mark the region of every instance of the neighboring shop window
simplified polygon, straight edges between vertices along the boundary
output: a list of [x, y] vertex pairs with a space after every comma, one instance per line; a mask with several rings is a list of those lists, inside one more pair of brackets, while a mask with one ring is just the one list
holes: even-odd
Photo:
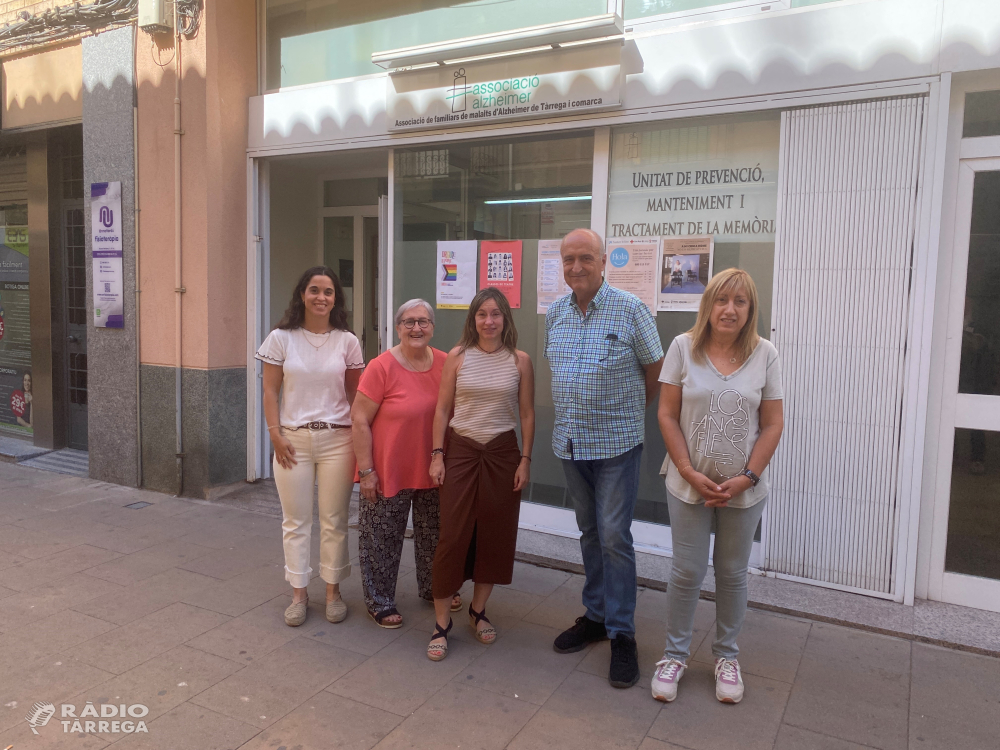
[[384, 72], [370, 61], [372, 53], [600, 15], [607, 12], [608, 0], [475, 0], [464, 2], [433, 0], [419, 4], [423, 9], [413, 10], [414, 3], [401, 0], [384, 0], [372, 2], [346, 2], [342, 0], [266, 0], [267, 89], [273, 89]]
[[0, 245], [0, 431], [10, 431], [27, 435], [32, 435], [33, 418], [29, 297], [29, 274], [27, 205], [0, 205], [0, 229], [2, 241]]
[[[758, 333], [767, 338], [770, 334], [780, 123], [779, 113], [755, 113], [641, 124], [613, 129], [606, 238], [653, 238], [671, 241], [686, 237], [712, 237], [712, 273], [736, 266], [749, 272], [757, 285], [760, 307]], [[676, 254], [660, 259], [662, 274], [657, 273], [657, 306], [670, 308], [672, 296], [695, 299], [707, 281], [708, 258]], [[636, 519], [667, 523], [663, 481], [656, 472], [642, 471]], [[675, 337], [692, 327], [696, 318], [696, 311], [657, 311], [657, 325], [665, 352]], [[666, 453], [653, 412], [648, 410], [643, 464], [659, 467]]]
[[[516, 140], [436, 144], [430, 149], [395, 150], [395, 181], [394, 300], [389, 315], [404, 301], [419, 297], [436, 304], [439, 272], [438, 242], [453, 240], [475, 241], [475, 258], [479, 255], [484, 240], [519, 240], [521, 250], [519, 287], [521, 307], [513, 311], [519, 335], [518, 348], [528, 353], [534, 362], [536, 381], [536, 431], [530, 487], [523, 493], [522, 500], [568, 508], [562, 465], [550, 450], [554, 419], [548, 364], [543, 355], [544, 316], [537, 311], [538, 248], [540, 240], [559, 240], [574, 228], [590, 226], [593, 161], [593, 136], [589, 133]], [[468, 311], [437, 307], [433, 346], [447, 352], [458, 340]], [[476, 274], [474, 288], [479, 289], [477, 265], [472, 264]]]
[[974, 92], [966, 93], [963, 129], [963, 138], [1000, 135], [1000, 90]]

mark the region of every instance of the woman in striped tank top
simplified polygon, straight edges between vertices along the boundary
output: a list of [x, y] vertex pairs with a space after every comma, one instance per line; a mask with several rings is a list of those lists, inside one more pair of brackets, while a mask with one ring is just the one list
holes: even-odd
[[[486, 645], [494, 642], [497, 633], [485, 615], [485, 605], [495, 584], [510, 584], [512, 577], [521, 491], [528, 483], [534, 432], [534, 373], [529, 355], [516, 349], [517, 334], [508, 300], [497, 288], [485, 288], [476, 295], [470, 306], [461, 341], [447, 356], [434, 421], [430, 476], [440, 488], [440, 537], [434, 561], [432, 589], [437, 624], [427, 651], [429, 659], [439, 661], [447, 655], [447, 637], [452, 625], [450, 610], [452, 598], [466, 579], [475, 583], [469, 618], [477, 639]], [[519, 418], [524, 449], [519, 449], [515, 431]]]

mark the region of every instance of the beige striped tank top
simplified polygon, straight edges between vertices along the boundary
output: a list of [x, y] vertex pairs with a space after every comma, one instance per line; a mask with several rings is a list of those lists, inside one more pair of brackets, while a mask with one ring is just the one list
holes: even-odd
[[520, 378], [515, 355], [505, 348], [492, 353], [486, 353], [473, 346], [465, 351], [464, 360], [457, 374], [454, 411], [450, 425], [458, 434], [485, 445], [496, 436], [516, 428], [518, 419], [518, 393]]

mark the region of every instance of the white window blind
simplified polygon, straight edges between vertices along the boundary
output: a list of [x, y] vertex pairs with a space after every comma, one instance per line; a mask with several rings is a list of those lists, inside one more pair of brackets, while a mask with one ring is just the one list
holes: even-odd
[[910, 286], [921, 160], [924, 146], [925, 97], [909, 97], [810, 108], [783, 112], [772, 339], [783, 359], [785, 431], [771, 467], [772, 488], [763, 540], [765, 568], [783, 576], [891, 597], [895, 594], [899, 504], [897, 485]]

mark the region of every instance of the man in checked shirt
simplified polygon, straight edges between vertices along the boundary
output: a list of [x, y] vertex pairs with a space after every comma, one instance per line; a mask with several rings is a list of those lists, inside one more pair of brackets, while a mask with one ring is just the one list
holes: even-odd
[[644, 434], [644, 413], [657, 391], [663, 351], [652, 313], [635, 295], [609, 286], [603, 279], [606, 257], [601, 236], [589, 229], [575, 229], [562, 240], [561, 255], [565, 280], [573, 292], [550, 305], [546, 317], [545, 355], [552, 369], [552, 392], [555, 409], [553, 451], [561, 460], [578, 521], [586, 579], [582, 597], [586, 613], [555, 639], [554, 648], [559, 653], [577, 652], [592, 642], [610, 638], [612, 654], [609, 677], [612, 686], [625, 689], [635, 684], [639, 676], [634, 620], [637, 581], [634, 547], [630, 530], [637, 493]]

